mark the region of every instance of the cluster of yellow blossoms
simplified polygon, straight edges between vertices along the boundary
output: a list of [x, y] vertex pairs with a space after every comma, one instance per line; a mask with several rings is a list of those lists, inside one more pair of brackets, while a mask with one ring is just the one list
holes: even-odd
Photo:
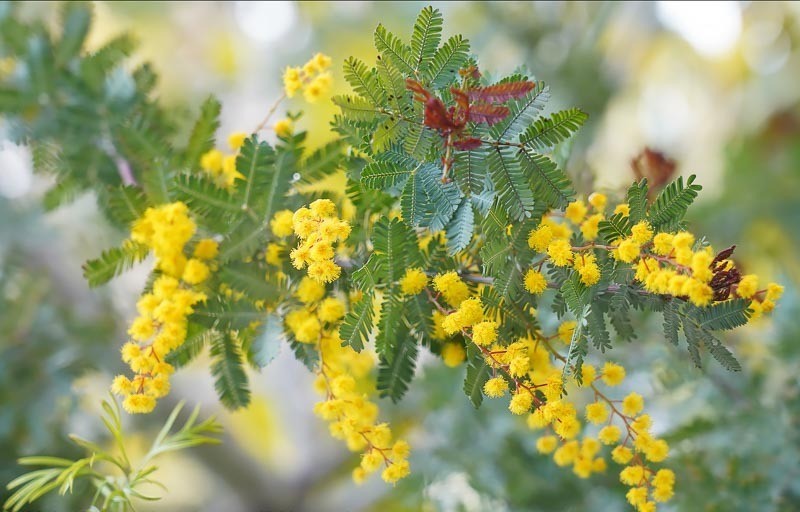
[[[564, 382], [562, 376], [566, 359], [553, 348], [549, 341], [558, 338], [568, 345], [576, 325], [574, 321], [563, 322], [555, 335], [547, 337], [538, 332], [532, 337], [525, 337], [504, 346], [499, 339], [497, 319], [487, 318], [479, 298], [470, 296], [470, 289], [455, 271], [433, 277], [433, 290], [429, 295], [434, 307], [435, 337], [444, 340], [460, 334], [480, 350], [494, 374], [484, 384], [483, 391], [487, 397], [498, 398], [510, 392], [509, 411], [516, 415], [527, 415], [529, 427], [548, 431], [537, 440], [537, 449], [543, 454], [551, 454], [558, 466], [571, 466], [574, 473], [582, 478], [607, 470], [607, 462], [602, 453], [603, 446], [615, 445], [610, 454], [612, 461], [624, 466], [620, 473], [620, 480], [631, 488], [626, 498], [640, 512], [654, 512], [656, 503], [669, 500], [673, 494], [675, 474], [669, 469], [652, 470], [647, 463], [659, 463], [666, 459], [670, 446], [663, 440], [650, 435], [651, 421], [648, 415], [641, 413], [645, 402], [638, 393], [630, 393], [619, 404], [606, 396], [599, 388], [600, 384], [611, 387], [621, 385], [626, 375], [625, 368], [609, 361], [600, 370], [587, 363], [582, 366], [580, 378]], [[593, 393], [593, 401], [584, 407], [586, 424], [602, 426], [595, 436], [585, 434], [578, 439], [584, 427], [579, 417], [579, 406], [564, 395], [565, 385], [585, 388]], [[408, 269], [399, 283], [403, 294], [418, 294], [427, 288], [427, 277], [421, 269]], [[464, 346], [457, 342], [449, 342], [443, 347], [442, 356], [446, 364], [455, 365], [463, 361]]]
[[[636, 271], [635, 279], [643, 284], [645, 289], [652, 293], [686, 298], [695, 305], [701, 307], [709, 305], [716, 297], [711, 285], [716, 272], [734, 270], [734, 263], [728, 259], [716, 261], [712, 247], [707, 246], [694, 251], [695, 237], [687, 231], [654, 234], [652, 227], [644, 220], [632, 225], [631, 235], [610, 246], [596, 244], [600, 222], [605, 219], [604, 212], [607, 200], [603, 194], [595, 193], [587, 198], [595, 213], [589, 214], [589, 209], [581, 199], [568, 204], [564, 212], [564, 218], [579, 228], [587, 245], [574, 248], [570, 242], [572, 231], [566, 223], [557, 222], [551, 217], [544, 218], [539, 227], [530, 232], [528, 242], [531, 248], [547, 256], [526, 272], [524, 280], [525, 287], [531, 294], [541, 294], [548, 286], [541, 269], [546, 260], [558, 267], [572, 267], [578, 273], [583, 284], [590, 286], [599, 282], [601, 275], [594, 250], [607, 250], [618, 261], [631, 264]], [[750, 306], [754, 319], [764, 312], [772, 311], [784, 288], [772, 282], [764, 289], [758, 290], [758, 276], [746, 275], [716, 300], [724, 300], [732, 296], [753, 299]], [[613, 212], [628, 216], [630, 211], [629, 205], [624, 203], [616, 206]]]
[[323, 96], [329, 91], [332, 84], [332, 77], [331, 72], [327, 71], [331, 64], [331, 58], [321, 53], [317, 53], [307, 62], [301, 67], [289, 67], [284, 71], [283, 78], [284, 90], [287, 97], [292, 98], [298, 91], [302, 90], [304, 99], [310, 103], [315, 102]]
[[[308, 266], [308, 275], [313, 279], [327, 284], [339, 278], [342, 269], [334, 262], [334, 244], [343, 241], [349, 236], [351, 229], [348, 222], [337, 217], [337, 210], [335, 204], [327, 199], [320, 199], [311, 203], [308, 208], [299, 208], [292, 216], [292, 228], [294, 232], [301, 241], [298, 246], [291, 251], [290, 256], [293, 265], [298, 271]], [[277, 228], [282, 233], [281, 227], [286, 219], [275, 219], [275, 223], [272, 227], [274, 233]]]
[[237, 171], [236, 162], [239, 150], [247, 138], [247, 134], [243, 132], [235, 132], [228, 137], [228, 142], [229, 146], [234, 153], [226, 155], [217, 149], [212, 149], [202, 155], [200, 161], [201, 168], [212, 178], [218, 187], [228, 189], [233, 189], [236, 179], [244, 179], [244, 175]]
[[137, 304], [139, 316], [131, 323], [128, 333], [132, 339], [122, 347], [122, 357], [135, 374], [133, 380], [121, 375], [114, 378], [111, 391], [124, 397], [123, 406], [130, 413], [146, 413], [152, 411], [157, 399], [167, 394], [170, 388], [169, 377], [174, 368], [164, 361], [164, 356], [184, 343], [187, 332], [187, 319], [196, 304], [205, 300], [207, 296], [196, 287], [207, 280], [214, 267], [213, 261], [218, 251], [218, 244], [214, 240], [204, 239], [197, 242], [189, 259], [185, 254], [185, 248], [195, 233], [196, 225], [188, 215], [188, 208], [183, 202], [177, 202], [154, 208], [148, 208], [142, 217], [134, 223], [131, 233], [131, 241], [149, 246], [155, 256], [155, 266], [160, 274], [153, 284], [152, 290], [142, 295]]
[[[370, 372], [374, 364], [374, 356], [367, 351], [357, 352], [348, 346], [343, 346], [338, 333], [339, 323], [346, 313], [344, 302], [336, 297], [326, 297], [325, 281], [303, 276], [293, 294], [303, 306], [288, 313], [285, 318], [286, 325], [297, 342], [314, 345], [319, 356], [315, 389], [326, 398], [315, 405], [314, 413], [329, 423], [331, 436], [343, 440], [351, 451], [362, 453], [360, 465], [354, 469], [352, 476], [356, 483], [361, 483], [371, 474], [383, 467], [381, 475], [386, 482], [395, 483], [409, 474], [410, 466], [407, 459], [410, 451], [408, 443], [402, 440], [394, 440], [389, 424], [377, 422], [379, 411], [377, 404], [369, 400], [369, 394], [374, 391], [374, 382], [370, 378]], [[300, 209], [329, 220], [335, 212], [330, 201], [320, 200], [310, 204], [310, 209]], [[276, 215], [272, 227], [273, 233], [280, 235], [296, 226], [290, 216]], [[338, 239], [343, 241], [350, 231], [345, 222], [346, 229]], [[308, 217], [303, 213], [299, 218], [301, 223]]]

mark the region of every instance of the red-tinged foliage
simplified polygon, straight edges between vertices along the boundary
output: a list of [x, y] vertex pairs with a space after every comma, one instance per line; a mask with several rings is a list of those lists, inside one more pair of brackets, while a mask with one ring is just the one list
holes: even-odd
[[463, 151], [467, 151], [475, 149], [481, 146], [482, 142], [479, 138], [470, 137], [457, 140], [453, 142], [453, 147], [458, 150]]
[[448, 134], [463, 128], [464, 123], [458, 123], [455, 119], [453, 107], [448, 110], [440, 99], [435, 97], [430, 97], [425, 101], [424, 120], [424, 125], [428, 127], [439, 131], [443, 133]]
[[477, 123], [484, 123], [490, 125], [492, 125], [502, 120], [509, 115], [509, 110], [506, 106], [487, 104], [489, 103], [479, 103], [471, 106], [469, 110], [469, 121]]
[[712, 289], [714, 293], [713, 301], [723, 301], [729, 298], [732, 288], [741, 281], [742, 275], [736, 266], [729, 268], [726, 262], [732, 255], [736, 247], [735, 245], [719, 252], [710, 265], [713, 275], [709, 285]]
[[518, 81], [502, 83], [471, 89], [468, 92], [470, 100], [474, 102], [503, 103], [509, 100], [523, 97], [535, 87], [535, 83], [528, 81]]
[[418, 81], [408, 78], [406, 78], [406, 88], [414, 93], [414, 100], [425, 103], [424, 102], [432, 96]]
[[405, 79], [406, 88], [413, 92], [414, 100], [424, 104], [424, 126], [437, 131], [443, 140], [447, 157], [443, 158], [444, 171], [442, 180], [447, 181], [447, 170], [451, 162], [449, 155], [451, 149], [466, 151], [475, 149], [481, 146], [482, 142], [479, 138], [465, 136], [463, 132], [468, 122], [479, 124], [493, 125], [505, 119], [510, 113], [509, 108], [501, 104], [512, 99], [523, 97], [535, 87], [534, 82], [524, 81], [509, 82], [473, 88], [467, 79], [479, 79], [481, 75], [478, 69], [474, 66], [458, 71], [463, 79], [461, 87], [450, 87], [453, 105], [448, 108], [442, 100], [429, 91], [419, 82], [410, 78]]
[[651, 198], [672, 179], [676, 171], [676, 162], [668, 157], [663, 153], [645, 147], [641, 153], [631, 160], [631, 167], [635, 176], [637, 181], [647, 177], [649, 188], [648, 194]]

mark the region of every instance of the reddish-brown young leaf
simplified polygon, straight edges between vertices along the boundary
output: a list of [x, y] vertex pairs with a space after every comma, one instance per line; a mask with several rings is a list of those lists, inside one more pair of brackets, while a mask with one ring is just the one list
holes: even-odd
[[469, 102], [470, 100], [468, 95], [463, 91], [455, 87], [451, 87], [450, 91], [458, 107], [465, 111], [468, 111], [470, 107]]
[[489, 125], [492, 125], [502, 120], [509, 115], [509, 109], [505, 106], [486, 104], [488, 103], [478, 103], [470, 106], [469, 115], [469, 121], [477, 123], [485, 123]]
[[406, 88], [414, 93], [414, 99], [417, 101], [424, 102], [431, 97], [431, 94], [417, 81], [406, 77]]
[[511, 99], [523, 97], [535, 87], [535, 83], [528, 81], [518, 81], [502, 83], [469, 90], [469, 98], [474, 101], [481, 101], [491, 103], [503, 103]]
[[452, 112], [449, 113], [442, 101], [438, 98], [431, 96], [425, 101], [424, 121], [424, 125], [430, 128], [444, 132], [449, 132], [461, 128], [452, 120]]
[[460, 139], [453, 142], [453, 147], [458, 150], [464, 151], [468, 151], [480, 147], [482, 143], [481, 139], [472, 137]]

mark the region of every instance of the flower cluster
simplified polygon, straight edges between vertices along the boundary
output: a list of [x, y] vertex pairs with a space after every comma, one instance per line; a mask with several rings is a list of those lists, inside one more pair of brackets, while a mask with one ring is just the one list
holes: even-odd
[[387, 482], [394, 483], [408, 475], [411, 470], [407, 459], [410, 449], [408, 443], [402, 440], [394, 440], [389, 424], [377, 422], [379, 410], [377, 404], [369, 400], [369, 393], [374, 391], [374, 383], [369, 377], [374, 364], [374, 356], [366, 351], [357, 352], [348, 346], [343, 346], [338, 333], [339, 324], [345, 313], [345, 303], [338, 298], [327, 296], [324, 283], [304, 276], [297, 285], [293, 296], [303, 305], [289, 312], [285, 318], [286, 326], [296, 340], [301, 343], [314, 345], [319, 356], [315, 389], [326, 398], [314, 407], [315, 414], [330, 423], [329, 428], [333, 437], [344, 441], [351, 451], [362, 452], [360, 465], [354, 469], [352, 476], [355, 482], [360, 483], [383, 466], [381, 477]]
[[247, 137], [247, 134], [243, 132], [235, 132], [228, 137], [228, 143], [230, 148], [234, 153], [226, 155], [217, 149], [212, 149], [202, 155], [200, 161], [200, 166], [214, 181], [217, 186], [221, 188], [230, 189], [234, 188], [236, 179], [244, 179], [244, 175], [237, 171], [236, 162], [239, 150]]
[[289, 67], [284, 71], [283, 78], [284, 90], [287, 97], [292, 98], [297, 92], [302, 90], [304, 99], [310, 103], [314, 103], [328, 92], [332, 84], [332, 76], [328, 69], [331, 63], [331, 58], [321, 53], [317, 53], [307, 62], [301, 67]]
[[142, 217], [134, 223], [131, 233], [131, 241], [145, 245], [153, 251], [156, 260], [155, 267], [160, 273], [149, 292], [143, 294], [137, 303], [138, 317], [131, 323], [128, 333], [131, 339], [122, 347], [122, 358], [136, 375], [131, 379], [122, 375], [116, 376], [111, 388], [115, 393], [124, 396], [123, 406], [129, 413], [146, 413], [152, 411], [157, 399], [167, 394], [170, 388], [169, 377], [174, 368], [163, 360], [166, 355], [184, 343], [187, 332], [187, 318], [193, 311], [196, 304], [205, 300], [207, 296], [196, 287], [207, 280], [214, 267], [213, 262], [219, 248], [216, 241], [204, 238], [195, 244], [190, 258], [186, 257], [185, 248], [195, 234], [196, 225], [188, 215], [188, 209], [184, 203], [178, 202], [154, 208], [148, 208]]
[[[595, 251], [608, 251], [614, 259], [630, 265], [636, 270], [635, 278], [648, 292], [682, 298], [699, 307], [736, 297], [751, 299], [752, 319], [772, 310], [784, 289], [779, 285], [770, 282], [765, 289], [758, 289], [758, 277], [753, 274], [742, 276], [731, 259], [732, 248], [715, 255], [712, 246], [697, 243], [693, 234], [686, 231], [656, 233], [646, 220], [632, 225], [630, 236], [618, 240], [615, 245], [602, 245], [594, 242], [598, 235], [600, 222], [604, 220], [607, 199], [603, 194], [593, 193], [588, 200], [594, 212], [590, 215], [590, 210], [582, 200], [576, 200], [566, 207], [563, 216], [567, 222], [558, 222], [552, 217], [545, 217], [539, 226], [530, 232], [528, 240], [529, 247], [546, 255], [525, 273], [524, 283], [526, 290], [533, 294], [542, 294], [549, 284], [540, 269], [547, 262], [558, 267], [572, 267], [578, 274], [582, 283], [589, 287], [599, 282], [602, 276]], [[573, 232], [569, 224], [579, 228], [586, 245], [574, 248], [570, 242]], [[630, 210], [629, 204], [616, 205], [614, 212], [628, 217]]]
[[[292, 215], [292, 228], [294, 232], [301, 241], [298, 246], [291, 251], [290, 256], [293, 265], [298, 271], [308, 266], [308, 276], [319, 282], [328, 283], [338, 279], [341, 273], [341, 269], [334, 261], [334, 243], [342, 242], [349, 236], [351, 228], [348, 222], [337, 217], [337, 210], [335, 204], [327, 199], [320, 199], [311, 203], [308, 208], [300, 208]], [[272, 227], [274, 233], [276, 228], [280, 229], [280, 225], [276, 222]]]
[[344, 348], [336, 330], [323, 329], [318, 342], [319, 358], [318, 376], [314, 388], [326, 398], [315, 405], [314, 413], [330, 423], [329, 428], [333, 437], [344, 441], [351, 451], [362, 453], [360, 465], [353, 470], [352, 477], [356, 483], [361, 483], [370, 475], [383, 467], [381, 476], [385, 482], [394, 483], [408, 475], [410, 471], [408, 456], [411, 449], [405, 440], [393, 440], [392, 428], [386, 423], [378, 423], [379, 406], [370, 400], [367, 391], [374, 390], [374, 383], [369, 380], [369, 374], [374, 362], [373, 356], [365, 352], [359, 353], [346, 346]]
[[[580, 375], [564, 383], [563, 377], [566, 360], [550, 343], [555, 338], [569, 344], [576, 323], [572, 321], [563, 322], [552, 336], [546, 337], [537, 331], [535, 335], [507, 343], [500, 339], [498, 318], [488, 318], [479, 297], [470, 297], [470, 290], [456, 272], [449, 272], [433, 278], [435, 294], [428, 294], [436, 309], [434, 320], [440, 339], [447, 339], [459, 334], [481, 352], [492, 373], [483, 386], [485, 396], [498, 398], [510, 393], [508, 409], [514, 415], [526, 415], [529, 427], [546, 432], [537, 440], [537, 448], [541, 453], [552, 454], [557, 466], [570, 466], [575, 474], [582, 478], [607, 471], [607, 460], [603, 453], [603, 446], [615, 445], [609, 454], [613, 461], [624, 466], [620, 473], [622, 482], [632, 487], [627, 496], [632, 505], [644, 512], [654, 510], [656, 502], [666, 501], [672, 497], [675, 477], [669, 469], [652, 470], [647, 464], [662, 462], [668, 456], [669, 446], [665, 441], [650, 435], [651, 421], [648, 415], [641, 413], [645, 403], [638, 393], [631, 393], [618, 405], [601, 391], [600, 386], [618, 387], [626, 377], [625, 369], [620, 365], [608, 361], [600, 370], [587, 363], [582, 365]], [[581, 420], [575, 392], [565, 395], [564, 388], [567, 384], [592, 391], [593, 400], [584, 409], [585, 425]], [[421, 292], [425, 285], [418, 269], [410, 269], [400, 281], [405, 293]], [[449, 341], [441, 351], [446, 364], [463, 362], [453, 354], [459, 346], [462, 355], [465, 349], [458, 343]], [[540, 273], [533, 269], [526, 281], [528, 288], [547, 287]], [[582, 434], [588, 425], [603, 425], [595, 435]], [[560, 238], [560, 233], [554, 235], [546, 245]], [[538, 231], [534, 236], [541, 236], [544, 231]]]

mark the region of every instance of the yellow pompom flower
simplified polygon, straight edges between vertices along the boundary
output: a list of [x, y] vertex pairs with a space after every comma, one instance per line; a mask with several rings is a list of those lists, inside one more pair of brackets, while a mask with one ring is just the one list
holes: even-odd
[[536, 229], [531, 231], [529, 235], [528, 242], [529, 247], [541, 253], [546, 251], [548, 246], [554, 238], [554, 236], [551, 226], [542, 224]]
[[774, 283], [768, 283], [765, 296], [765, 302], [769, 301], [771, 302], [778, 301], [782, 296], [784, 291], [784, 287], [778, 284]]
[[580, 228], [581, 232], [586, 240], [589, 241], [595, 240], [597, 238], [599, 230], [599, 224], [605, 217], [601, 214], [595, 214], [588, 217], [585, 221], [581, 223]]
[[295, 295], [302, 303], [307, 304], [313, 303], [319, 301], [325, 295], [325, 285], [307, 277], [303, 277], [300, 282], [295, 292]]
[[292, 98], [298, 90], [299, 91], [302, 87], [301, 69], [297, 67], [288, 67], [284, 72], [283, 76], [284, 90], [287, 97]]
[[340, 277], [341, 273], [341, 268], [331, 260], [322, 260], [310, 264], [308, 268], [308, 274], [311, 278], [324, 283], [329, 283], [334, 281]]
[[586, 406], [586, 418], [590, 423], [597, 424], [601, 424], [607, 420], [609, 415], [609, 411], [607, 405], [603, 402], [595, 402]]
[[441, 354], [444, 364], [450, 368], [456, 367], [465, 361], [466, 357], [466, 353], [464, 347], [459, 343], [447, 343], [442, 346]]
[[332, 59], [328, 56], [321, 53], [317, 53], [311, 60], [315, 65], [318, 69], [322, 70], [327, 69], [331, 65]]
[[580, 256], [575, 258], [573, 267], [578, 271], [582, 283], [590, 287], [600, 281], [601, 273], [596, 261], [596, 257], [592, 254], [581, 254]]
[[195, 258], [202, 260], [209, 260], [217, 257], [219, 244], [215, 240], [211, 239], [202, 239], [196, 245], [193, 253]]
[[644, 406], [644, 401], [641, 395], [637, 393], [633, 392], [626, 396], [623, 400], [623, 406], [622, 406], [624, 414], [631, 417], [636, 415], [640, 413]]
[[573, 255], [570, 244], [567, 240], [559, 239], [550, 243], [547, 248], [547, 252], [550, 257], [553, 264], [562, 267], [567, 265], [573, 260]]
[[543, 274], [533, 269], [529, 269], [525, 274], [524, 285], [527, 291], [534, 295], [543, 293], [547, 288], [547, 280]]
[[564, 216], [574, 224], [580, 224], [584, 218], [587, 212], [587, 208], [582, 200], [576, 200], [568, 205], [565, 210], [565, 214]]
[[626, 446], [620, 445], [612, 449], [612, 459], [618, 464], [626, 464], [632, 460], [634, 454], [632, 450]]
[[739, 297], [745, 298], [749, 298], [753, 297], [758, 289], [758, 276], [753, 274], [749, 274], [742, 277], [741, 281], [738, 283], [737, 287], [736, 292]]
[[575, 328], [577, 324], [575, 321], [565, 321], [560, 324], [557, 331], [557, 336], [563, 343], [568, 344], [570, 343]]
[[702, 250], [695, 253], [692, 257], [690, 266], [692, 271], [692, 276], [696, 279], [704, 283], [708, 283], [712, 279], [713, 275], [710, 266], [713, 260], [713, 255], [708, 251]]
[[645, 450], [645, 455], [648, 460], [656, 463], [661, 462], [666, 459], [669, 453], [669, 447], [667, 442], [662, 439], [657, 439], [648, 444]]
[[240, 149], [246, 139], [248, 135], [244, 132], [235, 132], [230, 134], [228, 138], [228, 143], [231, 150], [236, 151]]
[[270, 221], [270, 228], [273, 234], [278, 237], [287, 237], [293, 234], [293, 213], [289, 210], [282, 210], [275, 213]]
[[288, 118], [284, 118], [274, 123], [273, 128], [277, 136], [283, 138], [287, 138], [291, 136], [294, 130], [294, 125], [292, 120]]
[[606, 195], [598, 192], [593, 192], [595, 193], [590, 194], [588, 198], [588, 202], [592, 205], [592, 207], [599, 211], [604, 210], [607, 203], [607, 199]]
[[657, 233], [653, 239], [653, 249], [655, 253], [664, 256], [668, 256], [673, 249], [673, 243], [674, 235], [667, 233]]
[[630, 208], [629, 204], [625, 203], [621, 203], [623, 204], [618, 204], [615, 208], [613, 212], [615, 214], [620, 214], [624, 217], [628, 217], [630, 214]]
[[198, 284], [206, 280], [210, 274], [210, 269], [206, 264], [197, 259], [193, 258], [188, 260], [185, 266], [182, 278], [184, 282], [194, 285]]
[[408, 460], [399, 460], [389, 465], [382, 473], [381, 476], [384, 481], [388, 483], [395, 483], [410, 474], [410, 466]]
[[502, 397], [508, 389], [508, 382], [502, 377], [498, 376], [487, 380], [485, 384], [483, 389], [486, 396], [494, 398]]
[[653, 235], [653, 231], [647, 221], [641, 221], [632, 226], [632, 231], [631, 238], [637, 243], [641, 245], [646, 243], [652, 239]]
[[428, 278], [424, 272], [418, 268], [413, 269], [408, 269], [400, 280], [399, 284], [402, 293], [408, 295], [415, 295], [423, 291], [427, 285], [428, 281]]
[[488, 346], [495, 342], [497, 338], [497, 326], [496, 322], [490, 321], [485, 321], [477, 323], [473, 326], [472, 335], [472, 340], [476, 345], [483, 346]]
[[345, 314], [345, 304], [340, 300], [334, 297], [330, 297], [325, 299], [319, 304], [317, 313], [320, 320], [331, 323], [335, 322], [342, 318]]
[[617, 443], [621, 437], [621, 430], [618, 426], [614, 425], [609, 425], [604, 427], [599, 431], [598, 436], [598, 440], [605, 445], [611, 445]]
[[602, 372], [602, 379], [605, 384], [612, 387], [621, 384], [626, 375], [624, 367], [618, 364], [611, 362], [605, 362]]
[[201, 168], [210, 174], [215, 175], [221, 172], [223, 164], [223, 155], [218, 149], [213, 149], [201, 155], [200, 164]]
[[123, 407], [128, 413], [135, 414], [145, 414], [150, 412], [154, 409], [156, 401], [154, 397], [150, 395], [142, 393], [135, 394], [131, 394], [126, 397], [123, 402]]
[[514, 394], [509, 404], [509, 411], [516, 415], [526, 414], [530, 409], [533, 401], [533, 397], [529, 391], [524, 389], [518, 389]]
[[640, 250], [640, 244], [630, 238], [621, 241], [613, 254], [616, 259], [626, 263], [630, 263], [639, 256]]
[[442, 295], [447, 303], [453, 307], [458, 307], [461, 303], [469, 297], [469, 290], [466, 284], [460, 278], [456, 272], [452, 271], [436, 276], [433, 281], [435, 289]]
[[536, 447], [539, 453], [546, 454], [550, 454], [555, 450], [558, 445], [558, 440], [555, 436], [549, 435], [547, 436], [542, 436], [537, 439]]

